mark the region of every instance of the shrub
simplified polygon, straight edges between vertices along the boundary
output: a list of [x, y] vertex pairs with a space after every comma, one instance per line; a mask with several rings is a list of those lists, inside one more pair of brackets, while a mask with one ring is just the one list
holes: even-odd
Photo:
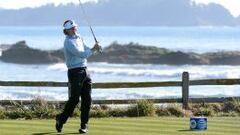
[[212, 104], [212, 108], [215, 113], [221, 112], [223, 108], [222, 104], [218, 103], [214, 104]]
[[60, 111], [55, 109], [49, 109], [48, 112], [47, 118], [51, 118], [55, 119], [56, 115], [60, 113]]
[[106, 105], [102, 104], [104, 105], [99, 105], [99, 107], [103, 110], [110, 110], [110, 108]]
[[136, 105], [132, 105], [134, 106], [128, 108], [128, 116], [132, 117], [139, 116], [155, 116], [155, 110], [156, 110], [153, 103], [147, 100], [139, 100]]
[[183, 110], [181, 106], [177, 105], [175, 105], [167, 107], [167, 110], [171, 116], [181, 117], [185, 117], [183, 116], [188, 115], [187, 111]]
[[212, 107], [212, 104], [208, 104], [204, 102], [200, 103], [190, 104], [190, 109], [193, 109], [191, 110], [198, 108], [207, 108]]
[[35, 118], [41, 118], [39, 119], [48, 118], [48, 109], [46, 108], [38, 107], [40, 108], [36, 108], [33, 110], [33, 114]]
[[201, 108], [193, 109], [193, 115], [196, 116], [213, 116], [214, 114], [213, 108], [212, 110], [211, 108], [199, 107]]
[[127, 109], [112, 109], [108, 111], [109, 116], [114, 117], [122, 117], [127, 116]]
[[159, 116], [171, 116], [170, 112], [165, 108], [160, 107], [156, 109], [156, 114]]
[[221, 117], [236, 117], [240, 116], [240, 113], [234, 112], [227, 112], [229, 113], [219, 112], [221, 113], [217, 113], [216, 116]]
[[109, 117], [109, 113], [108, 115], [107, 110], [103, 110], [100, 106], [94, 106], [90, 111], [90, 117], [99, 118], [105, 117]]
[[240, 113], [240, 100], [238, 99], [232, 98], [232, 99], [225, 102], [224, 101], [223, 110], [225, 112], [234, 112], [235, 111]]
[[192, 112], [191, 114], [191, 111], [186, 110], [182, 109], [183, 108], [179, 105], [175, 104], [173, 105], [172, 105], [165, 107], [159, 107], [156, 111], [157, 115], [160, 116], [174, 116], [178, 117], [191, 116]]
[[0, 107], [0, 119], [5, 119], [6, 118], [4, 109], [1, 109]]
[[31, 101], [31, 105], [34, 107], [48, 107], [48, 102], [42, 98], [41, 97], [37, 97], [32, 100]]
[[20, 119], [18, 118], [32, 119], [32, 117], [33, 119], [32, 114], [30, 110], [26, 110], [19, 108], [18, 109], [11, 111], [9, 111], [5, 112], [6, 117], [12, 119]]
[[[233, 99], [222, 103], [208, 104], [204, 103], [198, 104], [190, 104], [190, 110], [184, 110], [181, 105], [175, 104], [169, 104], [156, 108], [153, 103], [147, 100], [140, 100], [133, 104], [129, 107], [123, 108], [112, 108], [106, 105], [94, 105], [91, 109], [90, 113], [90, 117], [100, 118], [105, 117], [123, 117], [127, 116], [131, 117], [144, 116], [155, 116], [157, 113], [157, 116], [174, 116], [179, 117], [190, 116], [194, 115], [195, 116], [214, 116], [235, 117], [240, 116], [240, 100]], [[42, 119], [54, 118], [63, 109], [55, 106], [61, 106], [58, 104], [48, 104], [48, 102], [40, 98], [38, 98], [31, 101], [31, 104], [24, 105], [18, 102], [10, 101], [11, 105], [0, 107], [0, 119], [20, 119], [18, 118], [25, 119], [31, 119], [35, 118]], [[81, 112], [79, 105], [74, 111], [72, 117], [79, 117]]]
[[78, 104], [74, 110], [73, 115], [72, 113], [72, 117], [79, 117], [81, 114], [80, 110], [80, 106]]

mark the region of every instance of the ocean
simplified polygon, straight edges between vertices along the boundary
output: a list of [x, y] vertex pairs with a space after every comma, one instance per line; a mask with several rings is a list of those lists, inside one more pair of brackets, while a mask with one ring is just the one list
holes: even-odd
[[[113, 42], [126, 43], [133, 42], [148, 46], [154, 46], [187, 52], [195, 52], [199, 53], [225, 51], [236, 51], [240, 50], [240, 27], [93, 27], [102, 46], [105, 47]], [[193, 65], [174, 66], [157, 64], [121, 64], [99, 63], [89, 63], [88, 66], [93, 82], [134, 82], [157, 81], [172, 81], [181, 80], [181, 73], [187, 70], [190, 74], [190, 79], [204, 79], [227, 78], [240, 78], [240, 66], [206, 65], [199, 66]], [[24, 39], [30, 47], [46, 50], [55, 50], [63, 47], [64, 36], [61, 27], [51, 26], [46, 27], [0, 27], [0, 44], [11, 44]], [[7, 81], [67, 81], [67, 69], [64, 63], [37, 65], [24, 65], [0, 62], [0, 80]], [[93, 89], [93, 99], [114, 99], [165, 98], [181, 97], [181, 87], [165, 87], [163, 88], [119, 89]], [[67, 88], [51, 88], [39, 87], [35, 88], [17, 87], [0, 87], [0, 100], [7, 99], [29, 100], [39, 96], [48, 100], [67, 100]], [[239, 85], [231, 86], [190, 86], [190, 97], [217, 97], [240, 96]], [[83, 37], [86, 43], [91, 47], [94, 42], [88, 28], [86, 27], [80, 27], [79, 32]]]

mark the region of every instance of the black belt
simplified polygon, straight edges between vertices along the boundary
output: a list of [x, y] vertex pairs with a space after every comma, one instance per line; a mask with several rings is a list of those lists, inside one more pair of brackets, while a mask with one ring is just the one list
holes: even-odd
[[67, 71], [72, 72], [82, 70], [86, 70], [88, 68], [86, 67], [80, 67], [76, 68], [70, 69]]

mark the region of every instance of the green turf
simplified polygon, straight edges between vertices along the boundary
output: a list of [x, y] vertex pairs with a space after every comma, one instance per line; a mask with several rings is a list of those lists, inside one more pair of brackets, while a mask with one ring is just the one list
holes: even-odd
[[[208, 131], [189, 131], [189, 118], [179, 118], [153, 117], [149, 118], [143, 117], [145, 118], [113, 118], [95, 119], [91, 119], [89, 126], [89, 131], [88, 135], [196, 135], [240, 135], [240, 118], [208, 118]], [[63, 133], [59, 134], [56, 133], [54, 128], [55, 120], [0, 120], [0, 135], [69, 135], [78, 133], [79, 123], [79, 119], [70, 119], [64, 127]]]

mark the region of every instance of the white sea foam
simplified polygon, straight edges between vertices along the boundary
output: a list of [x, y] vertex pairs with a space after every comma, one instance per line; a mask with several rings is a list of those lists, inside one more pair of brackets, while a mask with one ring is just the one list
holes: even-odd
[[51, 65], [48, 67], [48, 70], [54, 70], [63, 71], [67, 71], [67, 68], [65, 64], [63, 63], [59, 63]]
[[[92, 96], [94, 100], [100, 100], [121, 99], [144, 99], [149, 98], [153, 99], [168, 98], [180, 98], [181, 96], [181, 88], [179, 87], [169, 87], [165, 88], [145, 88], [123, 89], [93, 89]], [[37, 97], [41, 97], [48, 100], [55, 100], [64, 101], [68, 99], [67, 88], [47, 88], [39, 90], [38, 88], [34, 89], [34, 88], [29, 89], [29, 88], [17, 88], [12, 89], [1, 87], [0, 86], [0, 91], [1, 95], [0, 96], [0, 100], [7, 100], [5, 99], [12, 100], [29, 100], [33, 99]], [[195, 87], [190, 87], [190, 96], [193, 97], [217, 97], [240, 96], [240, 92], [239, 90], [240, 86], [193, 86]]]
[[[181, 78], [181, 74], [185, 71], [189, 72], [191, 77], [191, 79], [195, 79], [220, 78], [239, 78], [240, 76], [240, 66], [210, 66], [204, 65], [206, 66], [192, 65], [176, 66], [160, 65], [156, 65], [146, 64], [148, 65], [140, 64], [119, 64], [97, 63], [92, 63], [90, 64], [89, 65], [89, 71], [93, 74], [117, 75], [120, 75], [128, 77], [134, 76], [145, 77], [154, 76], [152, 77], [173, 78]], [[50, 70], [65, 71], [63, 72], [67, 71], [65, 64], [61, 63], [63, 64], [57, 64], [51, 65], [47, 68]]]

